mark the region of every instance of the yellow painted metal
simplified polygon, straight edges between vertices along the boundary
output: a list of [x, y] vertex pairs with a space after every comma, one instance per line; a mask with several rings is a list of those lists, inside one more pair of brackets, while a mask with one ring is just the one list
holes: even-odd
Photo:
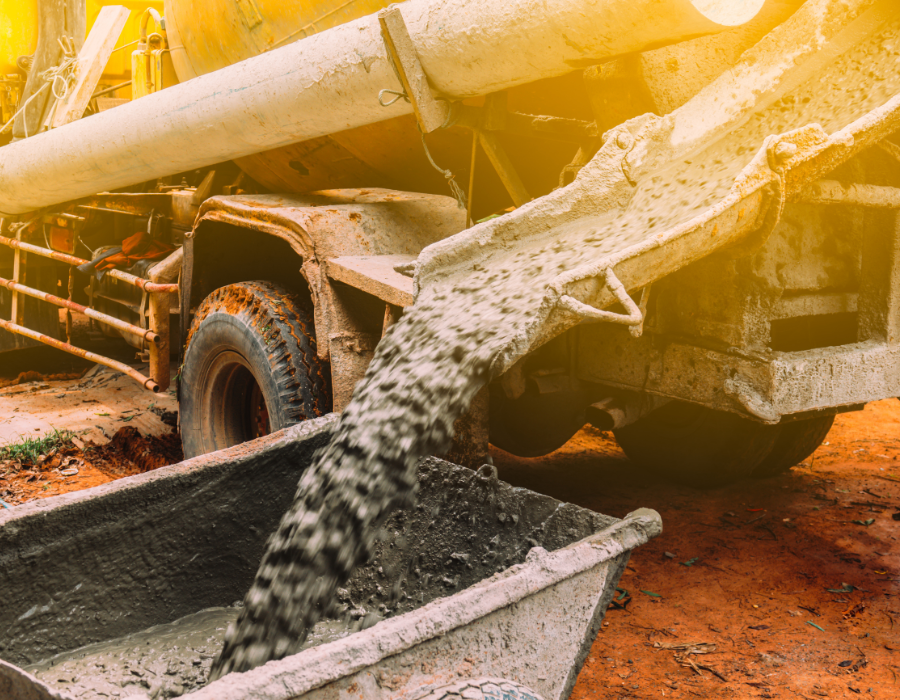
[[[132, 52], [132, 99], [136, 99], [171, 86], [178, 83], [169, 49], [164, 23], [159, 13], [153, 8], [149, 8], [141, 15], [140, 32], [137, 48]], [[150, 33], [148, 27], [150, 20], [154, 22], [158, 31]]]
[[206, 0], [202, 3], [191, 0], [166, 0], [165, 11], [176, 70], [182, 81], [207, 73], [338, 25], [375, 12], [389, 5], [391, 0], [299, 0], [292, 2], [281, 0]]
[[[87, 0], [87, 25], [89, 30], [103, 6], [108, 5], [118, 5], [126, 7], [131, 11], [127, 24], [121, 35], [114, 51], [104, 71], [100, 84], [112, 86], [132, 79], [131, 53], [139, 38], [142, 14], [149, 8], [162, 15], [163, 10], [163, 0]], [[131, 88], [122, 88], [115, 94], [119, 97], [131, 98]]]
[[16, 60], [19, 56], [31, 54], [36, 46], [38, 25], [37, 0], [0, 0], [0, 76], [16, 72]]
[[[16, 60], [20, 56], [33, 54], [37, 44], [38, 22], [38, 0], [0, 0], [0, 80], [6, 75], [16, 73]], [[87, 0], [87, 27], [89, 31], [101, 9], [105, 5], [121, 5], [131, 9], [131, 17], [117, 44], [118, 49], [138, 40], [142, 13], [149, 7], [161, 13], [163, 8], [163, 0]], [[110, 84], [127, 81], [131, 73], [130, 51], [123, 49], [113, 53], [104, 73], [103, 82]], [[120, 96], [128, 97], [127, 90]]]

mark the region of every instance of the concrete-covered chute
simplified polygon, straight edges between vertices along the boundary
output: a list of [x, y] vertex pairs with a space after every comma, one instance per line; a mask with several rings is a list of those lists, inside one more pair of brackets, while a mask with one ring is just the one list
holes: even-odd
[[[399, 86], [387, 56], [376, 17], [367, 16], [103, 113], [0, 149], [0, 214], [15, 215], [89, 195], [225, 161], [409, 113], [412, 107], [401, 99], [388, 109], [378, 105], [378, 91]], [[400, 7], [424, 69], [434, 88], [451, 99], [480, 95], [555, 76], [617, 56], [719, 31], [752, 18], [764, 0], [734, 0], [726, 3], [701, 0], [495, 0], [486, 3], [467, 0], [411, 0]]]

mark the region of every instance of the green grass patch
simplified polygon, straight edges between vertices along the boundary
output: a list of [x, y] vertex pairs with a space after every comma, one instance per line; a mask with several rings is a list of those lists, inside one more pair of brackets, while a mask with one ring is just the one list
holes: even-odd
[[22, 463], [36, 463], [40, 455], [46, 455], [56, 450], [71, 446], [74, 433], [66, 430], [62, 431], [54, 430], [53, 432], [38, 438], [25, 437], [18, 441], [0, 445], [0, 461], [12, 460]]

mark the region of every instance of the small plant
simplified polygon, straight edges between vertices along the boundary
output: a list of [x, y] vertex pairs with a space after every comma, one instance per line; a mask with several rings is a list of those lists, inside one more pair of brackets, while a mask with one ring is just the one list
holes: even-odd
[[0, 446], [0, 461], [15, 461], [23, 464], [28, 463], [35, 464], [40, 456], [47, 455], [53, 451], [72, 446], [72, 439], [75, 435], [70, 431], [60, 431], [55, 428], [53, 432], [38, 438], [25, 437], [16, 442], [13, 442]]

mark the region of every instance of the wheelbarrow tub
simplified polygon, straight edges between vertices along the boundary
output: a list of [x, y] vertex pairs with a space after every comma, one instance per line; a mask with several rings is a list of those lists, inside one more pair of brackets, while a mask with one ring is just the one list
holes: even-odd
[[[632, 550], [662, 530], [658, 514], [644, 509], [619, 520], [500, 482], [490, 466], [476, 472], [430, 457], [420, 463], [418, 505], [394, 512], [382, 528], [373, 560], [354, 575], [333, 614], [340, 616], [360, 607], [386, 618], [369, 628], [242, 674], [231, 674], [191, 694], [194, 699], [413, 699], [451, 682], [472, 678], [508, 679], [528, 687], [545, 700], [567, 699]], [[66, 686], [47, 688], [19, 668], [92, 643], [118, 638], [212, 607], [227, 606], [242, 598], [253, 578], [267, 538], [290, 503], [300, 475], [327, 439], [336, 417], [328, 416], [250, 443], [103, 486], [19, 506], [0, 515], [0, 659], [0, 688], [28, 687], [27, 692], [8, 690], [10, 699], [66, 697]]]

